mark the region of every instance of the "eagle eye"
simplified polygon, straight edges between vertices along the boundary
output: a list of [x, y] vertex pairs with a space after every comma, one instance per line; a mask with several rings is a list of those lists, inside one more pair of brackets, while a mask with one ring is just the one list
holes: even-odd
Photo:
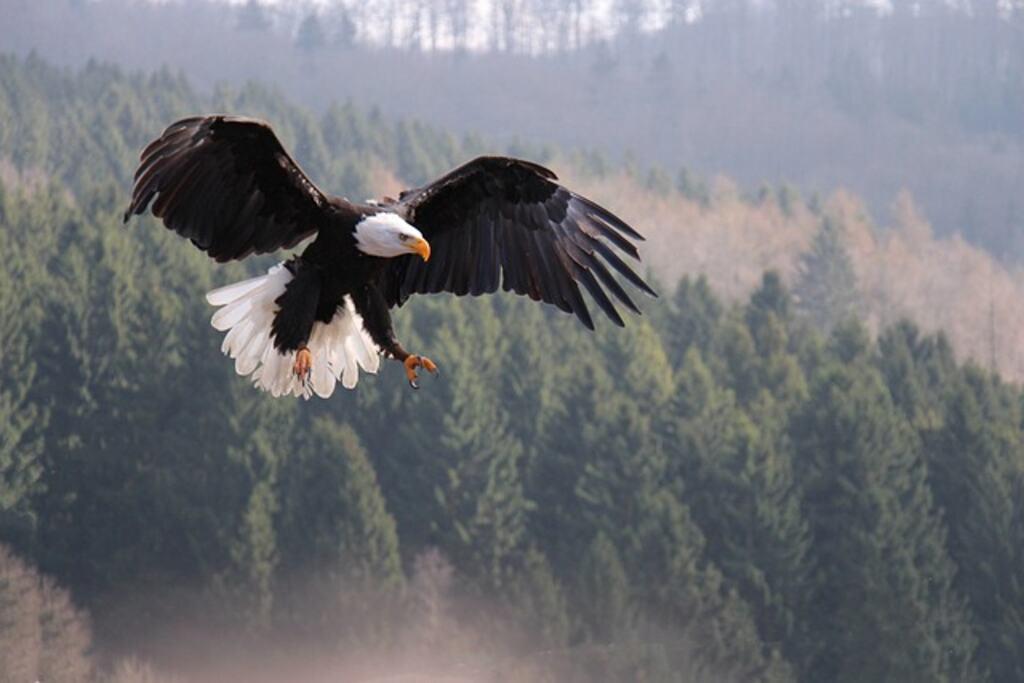
[[399, 233], [399, 240], [402, 242], [407, 242], [410, 236], [404, 233]]

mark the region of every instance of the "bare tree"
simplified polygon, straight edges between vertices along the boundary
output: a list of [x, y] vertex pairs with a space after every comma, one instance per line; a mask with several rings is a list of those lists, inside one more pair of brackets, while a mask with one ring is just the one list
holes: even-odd
[[38, 667], [42, 645], [39, 620], [41, 605], [37, 576], [34, 571], [17, 557], [6, 546], [0, 545], [0, 670], [7, 681], [37, 681], [39, 672]]
[[58, 586], [51, 578], [44, 577], [39, 584], [40, 604], [39, 624], [42, 644], [38, 670], [40, 680], [46, 683], [78, 683], [89, 680], [92, 670], [89, 654], [91, 643], [91, 630], [87, 616], [75, 607], [68, 592]]
[[473, 4], [473, 0], [444, 0], [445, 6], [445, 12], [449, 28], [453, 49], [462, 50], [468, 48], [468, 40]]

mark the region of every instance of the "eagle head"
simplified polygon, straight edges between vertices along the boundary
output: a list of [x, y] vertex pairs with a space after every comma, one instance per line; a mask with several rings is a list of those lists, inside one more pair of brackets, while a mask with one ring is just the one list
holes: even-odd
[[418, 229], [408, 223], [395, 213], [381, 212], [364, 218], [356, 224], [354, 232], [357, 248], [368, 255], [386, 258], [391, 258], [407, 254], [418, 254], [426, 262], [430, 256], [430, 246]]

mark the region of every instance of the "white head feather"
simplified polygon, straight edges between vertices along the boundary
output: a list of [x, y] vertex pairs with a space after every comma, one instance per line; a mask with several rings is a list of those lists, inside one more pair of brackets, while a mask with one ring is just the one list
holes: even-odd
[[388, 212], [381, 212], [365, 218], [357, 223], [354, 233], [359, 250], [369, 255], [388, 258], [414, 253], [422, 254], [425, 241], [421, 232], [396, 214]]

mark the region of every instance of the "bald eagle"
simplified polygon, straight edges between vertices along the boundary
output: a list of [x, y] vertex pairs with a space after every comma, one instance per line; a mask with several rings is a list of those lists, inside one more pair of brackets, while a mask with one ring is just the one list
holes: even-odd
[[246, 117], [211, 115], [179, 119], [143, 150], [125, 220], [151, 209], [154, 216], [220, 263], [292, 247], [315, 235], [302, 253], [271, 268], [265, 275], [209, 291], [207, 301], [218, 308], [211, 325], [226, 333], [221, 349], [235, 360], [236, 371], [275, 396], [329, 397], [339, 381], [348, 389], [356, 385], [359, 369], [376, 373], [382, 355], [402, 363], [410, 386], [418, 389], [418, 368], [437, 375], [437, 364], [423, 356], [409, 353], [396, 338], [389, 311], [417, 293], [485, 294], [502, 289], [553, 305], [593, 329], [593, 322], [580, 290], [580, 284], [614, 324], [624, 324], [609, 294], [635, 313], [640, 311], [609, 268], [652, 297], [657, 294], [615, 252], [640, 260], [633, 241], [643, 237], [611, 212], [558, 184], [554, 172], [528, 161], [494, 156], [476, 158], [422, 187], [401, 192], [400, 197], [361, 204], [325, 195], [298, 166], [267, 123]]

